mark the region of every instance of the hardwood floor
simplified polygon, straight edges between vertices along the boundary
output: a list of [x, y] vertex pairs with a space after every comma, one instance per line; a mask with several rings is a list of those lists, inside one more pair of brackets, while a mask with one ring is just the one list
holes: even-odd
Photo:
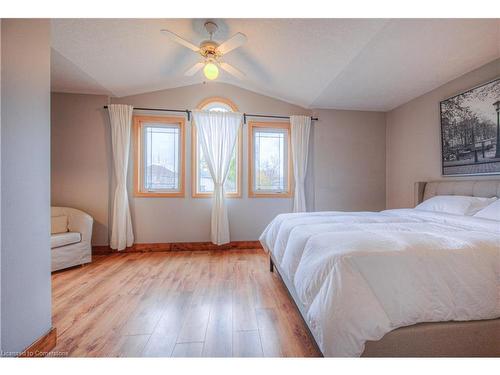
[[117, 254], [95, 257], [92, 264], [54, 273], [52, 277], [53, 289], [53, 324], [57, 329], [57, 345], [53, 351], [77, 357], [89, 356], [96, 357], [120, 356], [125, 357], [261, 357], [299, 357], [320, 355], [299, 314], [277, 274], [269, 272], [268, 257], [261, 249], [251, 250], [221, 250], [201, 252], [166, 252]]

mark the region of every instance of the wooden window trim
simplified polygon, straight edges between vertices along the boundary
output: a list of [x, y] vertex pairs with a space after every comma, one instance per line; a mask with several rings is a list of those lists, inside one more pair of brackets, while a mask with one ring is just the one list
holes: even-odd
[[214, 102], [224, 103], [225, 104], [229, 106], [233, 111], [234, 112], [238, 112], [239, 110], [235, 103], [233, 102], [229, 99], [222, 97], [218, 97], [214, 96], [216, 97], [210, 97], [203, 99], [198, 105], [196, 109], [201, 110], [208, 105]]
[[[209, 198], [213, 197], [213, 193], [200, 193], [197, 191], [198, 175], [197, 160], [198, 162], [197, 137], [197, 130], [193, 119], [191, 125], [191, 174], [192, 178], [191, 185], [193, 198]], [[243, 157], [243, 131], [241, 126], [238, 135], [238, 145], [237, 162], [238, 166], [237, 179], [237, 192], [224, 193], [226, 198], [242, 198], [242, 179]], [[214, 102], [224, 103], [230, 107], [234, 112], [238, 112], [238, 107], [229, 99], [221, 97], [210, 97], [203, 100], [198, 104], [197, 109], [201, 110], [208, 105]]]
[[[185, 196], [185, 121], [184, 117], [162, 116], [133, 116], [134, 154], [134, 197], [140, 197], [163, 198], [181, 198]], [[142, 132], [143, 124], [151, 122], [169, 124], [178, 124], [180, 131], [180, 168], [179, 191], [173, 192], [146, 192], [142, 191], [142, 170], [143, 166], [142, 139]]]
[[[251, 198], [289, 198], [293, 197], [293, 183], [294, 179], [293, 174], [291, 147], [291, 132], [290, 123], [278, 122], [251, 122], [248, 123], [248, 159], [249, 163], [248, 174], [248, 196]], [[287, 191], [280, 193], [260, 193], [254, 191], [253, 177], [254, 171], [254, 152], [253, 129], [256, 128], [284, 129], [287, 131], [287, 154], [288, 162], [287, 185]]]

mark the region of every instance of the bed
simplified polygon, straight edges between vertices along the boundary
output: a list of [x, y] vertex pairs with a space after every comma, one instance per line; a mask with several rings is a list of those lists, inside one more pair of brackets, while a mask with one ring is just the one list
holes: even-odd
[[[322, 353], [326, 356], [412, 357], [419, 356], [500, 356], [500, 223], [493, 220], [412, 209], [398, 209], [379, 212], [327, 212], [279, 214], [267, 227], [259, 239], [270, 256], [271, 268], [278, 272]], [[500, 180], [448, 181], [420, 182], [415, 184], [415, 204], [439, 195], [454, 195], [484, 197], [500, 197]]]

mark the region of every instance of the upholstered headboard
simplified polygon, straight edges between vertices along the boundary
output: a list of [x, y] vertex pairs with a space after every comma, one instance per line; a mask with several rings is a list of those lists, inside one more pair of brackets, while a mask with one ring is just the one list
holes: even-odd
[[447, 180], [441, 181], [415, 182], [414, 200], [415, 206], [425, 200], [437, 195], [457, 195], [483, 197], [492, 197], [496, 196], [500, 198], [500, 179], [494, 180]]

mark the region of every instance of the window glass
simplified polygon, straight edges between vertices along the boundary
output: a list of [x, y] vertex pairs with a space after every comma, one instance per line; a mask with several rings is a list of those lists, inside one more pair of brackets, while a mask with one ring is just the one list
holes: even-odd
[[254, 179], [253, 184], [255, 192], [283, 192], [287, 190], [288, 172], [288, 142], [287, 138], [288, 134], [286, 129], [258, 128], [254, 128], [253, 134], [254, 156]]
[[184, 171], [185, 167], [184, 156], [184, 127], [185, 121], [184, 117], [142, 116], [133, 116], [134, 128], [133, 134], [134, 166], [134, 195], [140, 197], [184, 197]]
[[143, 188], [147, 191], [178, 191], [180, 187], [180, 131], [179, 127], [175, 125], [153, 124], [148, 124], [143, 126], [144, 154], [144, 169]]

